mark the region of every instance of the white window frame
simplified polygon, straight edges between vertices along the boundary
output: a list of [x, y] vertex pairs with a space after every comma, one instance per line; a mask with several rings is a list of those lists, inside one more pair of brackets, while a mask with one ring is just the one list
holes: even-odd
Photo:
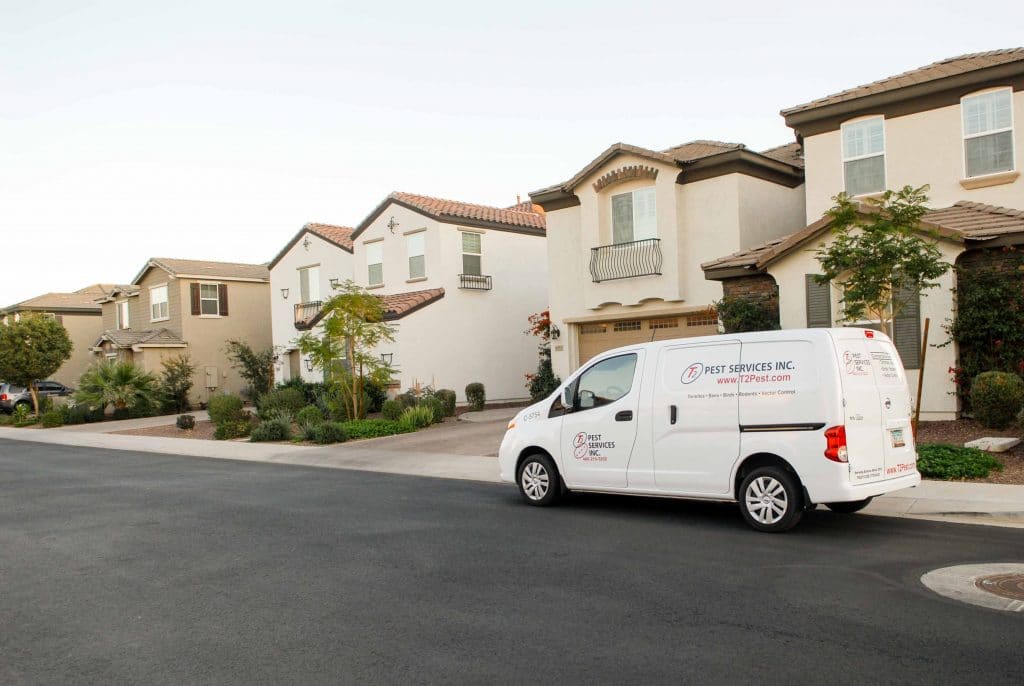
[[[378, 287], [383, 286], [385, 281], [384, 271], [383, 238], [378, 240], [370, 241], [364, 243], [364, 249], [366, 253], [367, 283], [369, 287]], [[380, 282], [373, 282], [371, 279], [370, 267], [380, 264]], [[372, 249], [380, 249], [380, 261], [370, 262], [370, 258], [369, 251]]]
[[[321, 301], [320, 284], [320, 263], [308, 265], [297, 268], [298, 286], [297, 290], [299, 295], [300, 304], [304, 304], [308, 302], [314, 302]], [[308, 289], [307, 298], [303, 298], [302, 293], [302, 272], [307, 271], [307, 281]]]
[[[130, 328], [130, 319], [128, 301], [126, 298], [125, 300], [115, 301], [115, 322], [117, 330], [126, 330]], [[122, 318], [122, 308], [123, 306], [123, 316]]]
[[[222, 316], [219, 309], [220, 291], [220, 282], [199, 282], [199, 316], [207, 318], [218, 318]], [[202, 305], [204, 301], [209, 301], [211, 300], [216, 303], [216, 313], [204, 313]], [[213, 298], [205, 298], [203, 295], [203, 286], [213, 286], [216, 291], [216, 296]]]
[[[996, 87], [971, 93], [962, 97], [960, 101], [960, 116], [962, 140], [961, 144], [963, 179], [980, 179], [993, 176], [1012, 173], [1017, 170], [1017, 157], [1015, 147], [1014, 92], [1012, 87]], [[1001, 133], [1010, 131], [1011, 145], [1011, 157], [1012, 163], [1010, 169], [973, 176], [968, 175], [966, 144], [967, 140]], [[1001, 91], [1009, 92], [1010, 99], [1010, 126], [1002, 128], [989, 130], [980, 133], [966, 134], [964, 101], [968, 100], [974, 97], [986, 95]]]
[[[413, 281], [423, 280], [427, 278], [426, 251], [426, 232], [424, 228], [420, 230], [412, 231], [405, 234], [406, 240], [406, 245], [408, 273], [408, 280]], [[423, 257], [423, 266], [421, 274], [414, 274], [412, 268], [412, 259], [415, 257]], [[420, 242], [420, 253], [413, 253], [412, 242], [415, 240]]]
[[[460, 262], [461, 274], [472, 276], [484, 276], [485, 272], [483, 268], [483, 233], [478, 231], [460, 230], [459, 240], [460, 242]], [[469, 274], [465, 269], [465, 255], [478, 256], [480, 265], [479, 274]], [[475, 253], [466, 251], [464, 237], [466, 234], [471, 235], [475, 235], [479, 237], [479, 250]]]
[[[658, 239], [660, 236], [658, 228], [657, 215], [657, 209], [658, 205], [656, 185], [648, 185], [628, 191], [624, 191], [616, 193], [611, 193], [608, 198], [609, 226], [611, 234], [610, 243], [614, 245], [623, 245], [641, 240]], [[619, 197], [625, 195], [629, 195], [633, 196], [632, 203], [633, 212], [632, 221], [632, 240], [625, 243], [616, 243], [615, 238], [615, 229], [614, 198]], [[653, 235], [648, 236], [638, 237], [636, 232], [637, 224], [637, 219], [636, 215], [637, 203], [635, 198], [635, 194], [642, 191], [651, 191], [654, 195], [654, 220]]]
[[[888, 170], [886, 121], [884, 115], [879, 114], [859, 117], [842, 123], [840, 127], [840, 134], [839, 138], [841, 175], [843, 180], [843, 193], [847, 190], [846, 163], [881, 156], [883, 160], [883, 180], [881, 189], [850, 196], [854, 197], [863, 197], [885, 192], [889, 177]], [[882, 152], [871, 153], [857, 156], [846, 157], [845, 142], [845, 129], [849, 126], [860, 124], [873, 119], [881, 119], [882, 127]]]
[[[151, 322], [155, 322], [166, 321], [170, 319], [169, 314], [169, 291], [167, 282], [149, 287], [150, 300], [149, 301], [150, 306]], [[154, 302], [153, 296], [153, 292], [161, 289], [164, 291], [164, 300], [161, 302]], [[164, 313], [160, 316], [154, 316], [155, 311], [154, 307], [160, 304], [164, 305]]]

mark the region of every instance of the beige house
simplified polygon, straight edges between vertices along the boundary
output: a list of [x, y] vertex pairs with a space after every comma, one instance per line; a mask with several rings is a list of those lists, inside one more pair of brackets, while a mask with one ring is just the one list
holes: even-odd
[[104, 297], [114, 286], [104, 284], [95, 284], [71, 293], [49, 293], [32, 298], [0, 310], [0, 315], [4, 324], [11, 320], [17, 320], [24, 313], [37, 313], [52, 317], [66, 329], [73, 345], [71, 356], [50, 379], [71, 387], [76, 387], [79, 377], [92, 361], [92, 354], [90, 348], [103, 329], [99, 299]]
[[723, 295], [719, 284], [705, 280], [700, 264], [727, 251], [747, 248], [792, 231], [804, 225], [803, 162], [795, 143], [756, 153], [741, 144], [699, 140], [658, 151], [620, 143], [611, 146], [568, 181], [530, 193], [532, 200], [546, 210], [549, 273], [548, 288], [551, 316], [555, 329], [551, 355], [556, 374], [564, 377], [593, 356], [612, 347], [651, 340], [717, 333], [719, 323], [711, 305]]
[[[936, 209], [925, 217], [926, 226], [939, 232], [938, 245], [946, 261], [967, 268], [991, 266], [1016, 272], [1014, 248], [1024, 245], [1024, 181], [1020, 177], [1020, 164], [1024, 157], [1024, 141], [1015, 124], [1024, 121], [1024, 48], [958, 56], [784, 110], [781, 112], [803, 145], [806, 168], [806, 228], [778, 240], [704, 263], [706, 277], [722, 283], [726, 293], [765, 300], [777, 307], [782, 328], [835, 325], [844, 321], [838, 290], [813, 282], [820, 269], [813, 252], [830, 239], [828, 220], [822, 217], [836, 194], [845, 191], [856, 199], [875, 197], [885, 190], [929, 184], [930, 205]], [[960, 355], [955, 345], [933, 347], [946, 341], [942, 326], [955, 310], [955, 271], [941, 278], [939, 287], [922, 293], [904, 294], [907, 305], [894, 321], [894, 336], [913, 390], [917, 386], [924, 319], [932, 321], [921, 405], [923, 419], [953, 419], [960, 409], [949, 369], [956, 366]]]
[[187, 353], [198, 368], [192, 394], [194, 402], [204, 402], [215, 392], [243, 393], [248, 389], [224, 351], [228, 340], [242, 340], [258, 351], [271, 347], [269, 271], [265, 265], [241, 264], [161, 258], [152, 258], [128, 286], [115, 287], [102, 301], [103, 330], [92, 342], [93, 357], [132, 361], [147, 371], [160, 373], [164, 359]]

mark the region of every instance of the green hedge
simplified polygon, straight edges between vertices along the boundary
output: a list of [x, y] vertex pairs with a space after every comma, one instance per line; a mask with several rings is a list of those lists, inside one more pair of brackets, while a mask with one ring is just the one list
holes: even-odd
[[286, 441], [290, 439], [292, 434], [291, 426], [290, 422], [284, 419], [273, 419], [260, 422], [252, 431], [250, 437], [250, 442]]
[[349, 439], [360, 439], [381, 437], [403, 433], [407, 433], [408, 429], [404, 428], [400, 422], [391, 420], [381, 419], [362, 419], [348, 421], [343, 423], [344, 429]]
[[971, 383], [970, 396], [974, 416], [984, 427], [1001, 430], [1013, 423], [1024, 404], [1024, 380], [1013, 372], [989, 371], [978, 375]]
[[987, 477], [991, 471], [1002, 471], [1002, 464], [989, 454], [981, 450], [945, 444], [922, 444], [917, 447], [918, 456], [917, 469], [925, 477], [943, 480], [952, 480]]

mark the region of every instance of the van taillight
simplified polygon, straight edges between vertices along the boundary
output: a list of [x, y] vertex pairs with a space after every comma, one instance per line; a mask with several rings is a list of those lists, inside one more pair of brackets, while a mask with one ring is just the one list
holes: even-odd
[[870, 330], [866, 330], [864, 331], [866, 338], [874, 338], [874, 331]]
[[824, 452], [825, 457], [833, 461], [843, 463], [848, 463], [847, 438], [844, 425], [829, 427], [824, 433], [827, 441], [827, 446]]

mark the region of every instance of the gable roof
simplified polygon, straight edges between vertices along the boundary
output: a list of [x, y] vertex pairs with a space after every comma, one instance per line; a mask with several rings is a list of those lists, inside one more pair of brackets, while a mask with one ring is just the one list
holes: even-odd
[[92, 347], [98, 347], [105, 341], [111, 342], [119, 348], [130, 348], [137, 345], [153, 346], [182, 347], [186, 345], [181, 337], [167, 328], [162, 328], [155, 330], [146, 330], [142, 331], [109, 329], [103, 331]]
[[269, 281], [269, 270], [266, 264], [233, 263], [169, 258], [150, 258], [146, 265], [132, 281], [132, 285], [137, 285], [150, 269], [156, 267], [162, 269], [175, 278], [199, 278], [222, 279], [242, 281]]
[[543, 213], [525, 209], [501, 208], [396, 191], [389, 194], [356, 228], [351, 237], [354, 240], [393, 203], [419, 213], [440, 222], [465, 226], [494, 229], [539, 236], [545, 236], [545, 218]]
[[353, 250], [352, 236], [354, 232], [353, 228], [313, 222], [305, 224], [270, 262], [267, 266], [270, 270], [289, 252], [305, 233], [311, 233], [351, 254]]
[[[923, 228], [934, 231], [939, 237], [959, 243], [970, 241], [984, 241], [1011, 234], [1021, 234], [1024, 239], [1024, 211], [986, 205], [961, 200], [950, 207], [933, 210], [924, 215], [921, 223]], [[763, 272], [770, 264], [804, 246], [830, 229], [833, 219], [825, 216], [801, 230], [772, 240], [746, 250], [741, 251], [706, 262], [701, 265], [707, 279], [720, 279]], [[861, 212], [866, 215], [877, 212], [877, 208], [861, 205]]]
[[101, 305], [96, 301], [100, 294], [85, 292], [62, 293], [58, 292], [50, 292], [14, 304], [0, 310], [0, 314], [31, 311], [36, 312], [66, 312], [71, 313], [94, 314], [101, 312]]

